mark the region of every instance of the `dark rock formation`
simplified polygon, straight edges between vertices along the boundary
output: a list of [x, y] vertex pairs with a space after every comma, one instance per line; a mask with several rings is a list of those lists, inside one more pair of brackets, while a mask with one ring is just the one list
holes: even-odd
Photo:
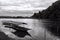
[[11, 38], [10, 38], [4, 33], [0, 31], [0, 40], [15, 40]]
[[30, 30], [30, 29], [18, 26], [19, 25], [15, 25], [9, 26], [10, 25], [4, 27], [6, 27], [11, 28], [17, 31], [13, 32], [12, 33], [19, 37], [25, 37], [27, 35], [32, 36], [26, 31]]

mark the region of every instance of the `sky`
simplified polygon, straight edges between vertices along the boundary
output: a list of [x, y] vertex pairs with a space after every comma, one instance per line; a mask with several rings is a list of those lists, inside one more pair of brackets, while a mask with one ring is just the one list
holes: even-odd
[[13, 10], [24, 11], [28, 10], [32, 11], [33, 10], [41, 10], [45, 9], [49, 6], [54, 2], [57, 0], [0, 0], [0, 10]]
[[29, 16], [33, 15], [33, 13], [44, 10], [45, 9], [51, 5], [53, 4], [51, 3], [53, 3], [58, 0], [0, 0], [0, 16]]

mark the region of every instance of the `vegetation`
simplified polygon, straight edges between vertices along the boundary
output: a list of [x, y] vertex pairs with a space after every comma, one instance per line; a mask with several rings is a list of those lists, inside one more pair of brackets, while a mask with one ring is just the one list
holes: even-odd
[[0, 16], [0, 18], [28, 18], [30, 17], [26, 17], [18, 16]]
[[36, 19], [41, 18], [42, 14], [39, 10], [39, 13], [34, 13], [34, 15], [30, 17], [33, 18], [38, 18]]
[[60, 1], [57, 1], [54, 3], [45, 10], [44, 9], [41, 13], [39, 10], [39, 13], [33, 13], [35, 14], [31, 17], [35, 18], [46, 19], [55, 19], [60, 18]]
[[57, 1], [54, 3], [45, 10], [42, 10], [44, 11], [37, 13], [33, 13], [35, 14], [31, 17], [36, 18], [45, 19], [49, 19], [50, 21], [49, 20], [48, 25], [47, 23], [45, 28], [49, 31], [56, 36], [60, 38], [60, 1]]

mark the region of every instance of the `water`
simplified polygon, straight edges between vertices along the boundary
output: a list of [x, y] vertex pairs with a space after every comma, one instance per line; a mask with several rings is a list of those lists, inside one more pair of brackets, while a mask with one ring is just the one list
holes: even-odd
[[[39, 19], [41, 20], [37, 19], [0, 19], [0, 21], [2, 23], [1, 21], [4, 20], [10, 20], [18, 22], [24, 22], [28, 24], [26, 25], [20, 25], [20, 26], [32, 29], [28, 31], [32, 36], [33, 37], [25, 36], [24, 38], [20, 38], [11, 33], [12, 29], [10, 29], [2, 27], [0, 30], [1, 30], [7, 35], [12, 38], [16, 39], [16, 40], [20, 39], [18, 40], [60, 40], [58, 38], [50, 34], [50, 32], [48, 32], [45, 28], [45, 24], [47, 23], [43, 23], [48, 21], [46, 20]], [[0, 25], [1, 25], [2, 24], [0, 24]]]

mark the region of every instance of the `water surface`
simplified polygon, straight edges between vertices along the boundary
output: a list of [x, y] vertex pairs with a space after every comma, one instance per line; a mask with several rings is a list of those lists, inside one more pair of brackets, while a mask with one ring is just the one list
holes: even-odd
[[[50, 32], [45, 29], [45, 24], [47, 24], [43, 22], [49, 22], [46, 20], [42, 19], [38, 20], [40, 19], [1, 19], [0, 18], [0, 23], [2, 23], [1, 21], [4, 20], [10, 20], [18, 22], [23, 22], [28, 24], [26, 25], [23, 24], [21, 25], [20, 26], [32, 29], [28, 31], [32, 36], [33, 37], [26, 36], [23, 38], [18, 37], [10, 32], [13, 30], [8, 28], [2, 27], [1, 28], [0, 30], [1, 30], [7, 35], [10, 37], [18, 40], [18, 39], [21, 40], [58, 40], [58, 38], [50, 34]], [[0, 25], [0, 26], [4, 26], [1, 24]]]

